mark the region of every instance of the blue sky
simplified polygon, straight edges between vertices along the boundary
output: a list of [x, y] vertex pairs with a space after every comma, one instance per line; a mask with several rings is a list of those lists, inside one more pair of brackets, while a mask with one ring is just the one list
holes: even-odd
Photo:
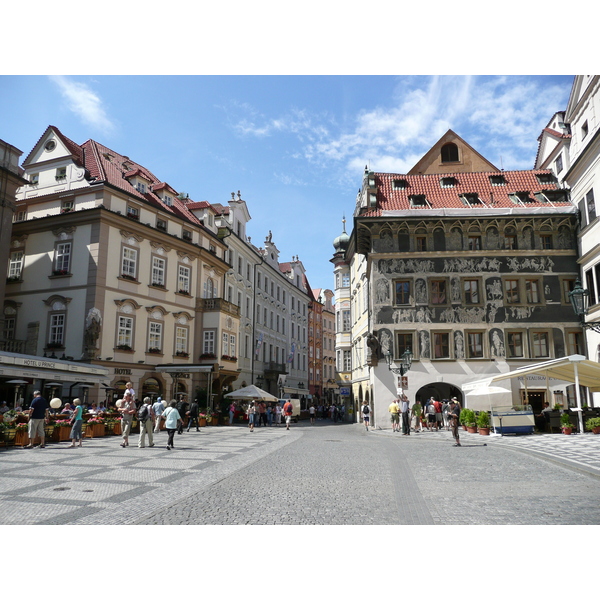
[[376, 171], [405, 173], [450, 127], [495, 165], [507, 170], [533, 168], [538, 136], [555, 111], [566, 108], [573, 77], [569, 76], [124, 76], [0, 76], [0, 114], [11, 116], [0, 125], [0, 137], [23, 151], [23, 160], [49, 124], [57, 126], [65, 135], [80, 144], [92, 138], [148, 167], [159, 178], [198, 201], [226, 203], [240, 189], [252, 217], [248, 230], [254, 244], [260, 245], [271, 229], [283, 263], [297, 254], [304, 263], [312, 288], [332, 287], [332, 241], [341, 232], [343, 214], [351, 231], [353, 207], [365, 164]]

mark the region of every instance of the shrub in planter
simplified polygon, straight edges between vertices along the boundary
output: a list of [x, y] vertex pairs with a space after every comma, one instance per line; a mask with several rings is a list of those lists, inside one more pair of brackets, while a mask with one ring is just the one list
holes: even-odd
[[560, 420], [561, 424], [561, 428], [564, 434], [570, 435], [572, 432], [572, 424], [571, 422], [570, 415], [566, 412], [561, 415]]
[[480, 411], [477, 417], [477, 424], [479, 431], [480, 435], [489, 435], [490, 423], [489, 419], [489, 415], [487, 411]]
[[595, 434], [599, 434], [600, 432], [600, 417], [593, 417], [586, 420], [585, 425], [586, 429], [591, 431]]

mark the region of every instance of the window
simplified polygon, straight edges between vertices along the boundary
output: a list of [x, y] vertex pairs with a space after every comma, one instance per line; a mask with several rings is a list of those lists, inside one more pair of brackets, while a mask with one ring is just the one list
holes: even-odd
[[156, 225], [157, 229], [159, 229], [166, 232], [167, 230], [167, 221], [161, 219], [157, 219]]
[[479, 284], [479, 280], [475, 279], [467, 279], [463, 281], [464, 299], [464, 304], [471, 304], [471, 305], [480, 303]]
[[505, 295], [505, 302], [508, 304], [517, 304], [520, 302], [519, 289], [519, 283], [518, 279], [508, 279], [504, 281]]
[[427, 249], [427, 237], [425, 236], [417, 236], [416, 239], [416, 250], [422, 252], [426, 251]]
[[118, 322], [117, 343], [117, 347], [126, 348], [133, 348], [133, 317], [119, 316]]
[[402, 280], [398, 281], [395, 281], [395, 305], [406, 305], [410, 303], [410, 298], [411, 284], [410, 280]]
[[442, 177], [440, 181], [440, 186], [443, 188], [452, 188], [456, 186], [458, 182], [456, 178], [454, 177]]
[[520, 358], [524, 357], [523, 336], [523, 332], [506, 332], [507, 340], [507, 344], [508, 358]]
[[484, 355], [483, 350], [483, 340], [484, 336], [483, 332], [467, 332], [467, 346], [468, 358], [483, 358]]
[[447, 281], [442, 279], [443, 280], [431, 280], [430, 285], [430, 294], [431, 304], [438, 305], [446, 305], [448, 300], [447, 295]]
[[350, 310], [343, 310], [341, 311], [342, 317], [342, 330], [343, 332], [347, 332], [351, 330], [351, 325], [350, 320], [351, 322]]
[[64, 181], [66, 178], [66, 167], [60, 167], [56, 169], [56, 173], [55, 177], [56, 181]]
[[168, 195], [164, 194], [162, 199], [165, 205], [170, 206], [172, 206], [172, 197]]
[[562, 154], [559, 154], [559, 155], [554, 162], [556, 173], [559, 174], [563, 169], [563, 163]]
[[15, 211], [13, 218], [13, 222], [22, 222], [26, 220], [26, 210], [21, 210], [16, 212]]
[[441, 151], [441, 163], [452, 162], [459, 162], [459, 153], [457, 145], [453, 143], [449, 143], [442, 146]]
[[547, 331], [539, 332], [535, 331], [531, 333], [532, 337], [532, 342], [533, 358], [546, 358], [550, 356], [549, 345], [549, 335]]
[[575, 278], [571, 279], [564, 279], [561, 281], [562, 289], [562, 303], [569, 305], [571, 304], [569, 294], [574, 289], [575, 283]]
[[229, 340], [229, 346], [230, 356], [235, 357], [236, 357], [236, 336], [231, 334], [230, 333]]
[[59, 313], [50, 315], [50, 323], [48, 343], [50, 347], [61, 347], [64, 345], [65, 321], [66, 316], [65, 313]]
[[137, 278], [137, 258], [138, 254], [137, 250], [127, 247], [123, 247], [122, 262], [122, 266], [121, 270], [122, 276], [129, 279], [136, 280]]
[[567, 332], [567, 338], [568, 354], [570, 355], [577, 354], [581, 355], [585, 355], [585, 350], [582, 332], [578, 331], [573, 331], [571, 332]]
[[151, 285], [158, 287], [165, 287], [165, 273], [166, 263], [165, 259], [158, 257], [152, 257]]
[[400, 359], [407, 350], [412, 352], [413, 344], [413, 333], [398, 333], [396, 338], [397, 344], [397, 355]]
[[350, 287], [350, 274], [348, 273], [342, 273], [342, 287], [345, 288]]
[[182, 356], [188, 356], [187, 338], [188, 339], [188, 327], [182, 327], [178, 325], [175, 329], [175, 354]]
[[24, 256], [24, 253], [21, 251], [15, 251], [10, 254], [9, 264], [8, 271], [8, 278], [13, 280], [17, 280], [21, 279]]
[[150, 321], [149, 325], [148, 348], [149, 352], [162, 352], [162, 334], [163, 332], [162, 323]]
[[586, 285], [588, 292], [588, 301], [590, 307], [596, 304], [596, 296], [594, 282], [593, 274], [593, 270], [591, 268], [585, 272], [585, 277]]
[[392, 183], [393, 190], [394, 189], [405, 189], [409, 186], [407, 180], [403, 179], [394, 179]]
[[190, 294], [191, 288], [190, 284], [191, 278], [191, 269], [188, 267], [179, 264], [178, 273], [178, 289], [179, 293]]
[[229, 356], [229, 334], [223, 331], [222, 336], [222, 355], [227, 356]]
[[30, 180], [30, 185], [38, 185], [39, 183], [39, 173], [33, 173], [35, 174], [31, 174], [30, 177], [29, 182]]
[[506, 185], [506, 180], [504, 176], [502, 175], [491, 175], [489, 177], [491, 185], [495, 186], [499, 186]]
[[243, 269], [243, 259], [240, 257], [238, 257], [238, 274], [241, 275], [242, 275]]
[[593, 188], [586, 195], [586, 202], [588, 214], [588, 219], [591, 223], [596, 217], [595, 204], [594, 199]]
[[65, 213], [73, 211], [74, 207], [74, 201], [72, 200], [63, 200], [61, 204], [61, 213]]
[[419, 195], [410, 195], [408, 199], [411, 207], [416, 207], [427, 206], [426, 196], [422, 194], [417, 194]]
[[6, 306], [4, 310], [4, 340], [11, 340], [15, 339], [16, 323], [16, 309], [10, 306]]
[[586, 120], [581, 127], [581, 131], [582, 141], [587, 136], [589, 131], [588, 123]]
[[449, 332], [433, 332], [433, 348], [434, 352], [433, 357], [436, 359], [445, 359], [450, 358], [449, 339]]
[[552, 249], [553, 247], [552, 235], [550, 234], [541, 234], [540, 237], [540, 248], [546, 250]]
[[482, 249], [481, 240], [481, 236], [479, 235], [470, 235], [468, 238], [468, 249], [471, 251], [478, 251]]
[[[192, 232], [188, 230], [184, 229], [182, 231], [182, 239], [189, 241], [193, 240], [192, 239]], [[216, 251], [214, 247], [212, 246], [211, 245], [210, 251], [214, 253]]]
[[343, 353], [343, 370], [346, 371], [352, 371], [351, 351], [344, 350]]
[[212, 279], [212, 278], [208, 277], [204, 283], [204, 298], [217, 298], [217, 286]]
[[142, 182], [137, 182], [136, 184], [136, 188], [140, 193], [145, 194], [146, 192], [146, 184]]
[[528, 304], [540, 304], [540, 284], [539, 280], [526, 279], [525, 282], [526, 300]]
[[133, 206], [129, 205], [127, 207], [127, 217], [128, 217], [134, 220], [139, 220], [140, 212], [139, 214], [139, 209]]
[[70, 269], [71, 247], [71, 242], [57, 244], [55, 250], [54, 271], [54, 275], [65, 274], [69, 273]]
[[205, 331], [203, 334], [203, 354], [213, 354], [214, 356], [215, 350], [215, 331]]

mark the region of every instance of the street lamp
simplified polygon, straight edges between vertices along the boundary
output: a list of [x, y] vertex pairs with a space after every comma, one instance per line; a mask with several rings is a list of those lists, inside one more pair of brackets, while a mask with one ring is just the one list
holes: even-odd
[[573, 290], [568, 295], [574, 312], [580, 320], [581, 326], [584, 329], [591, 329], [600, 334], [600, 322], [588, 322], [584, 319], [588, 312], [589, 294], [589, 290], [583, 289], [579, 279], [576, 280]]
[[413, 355], [409, 348], [403, 354], [401, 358], [400, 367], [392, 367], [394, 360], [393, 356], [389, 350], [385, 355], [385, 359], [389, 370], [398, 375], [403, 376], [410, 370]]

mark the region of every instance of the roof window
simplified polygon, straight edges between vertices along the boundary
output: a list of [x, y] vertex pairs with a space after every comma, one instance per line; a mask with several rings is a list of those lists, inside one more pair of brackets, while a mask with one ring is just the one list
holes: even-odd
[[535, 175], [537, 178], [540, 184], [556, 183], [556, 179], [552, 173], [540, 173]]
[[495, 186], [506, 185], [506, 180], [504, 176], [505, 175], [492, 175], [489, 177], [491, 185]]
[[460, 196], [463, 203], [467, 206], [481, 206], [482, 202], [477, 193], [467, 193]]
[[515, 192], [509, 195], [514, 204], [518, 204], [529, 203], [534, 202], [534, 198], [532, 198], [529, 191], [524, 192]]
[[423, 207], [428, 206], [427, 199], [426, 201], [426, 197], [423, 193], [418, 195], [413, 195], [409, 196], [409, 200], [411, 207]]
[[440, 181], [440, 186], [443, 188], [451, 188], [455, 187], [458, 183], [458, 180], [454, 177], [443, 177]]
[[407, 189], [408, 187], [408, 183], [406, 179], [394, 179], [392, 183], [393, 190], [394, 189]]

